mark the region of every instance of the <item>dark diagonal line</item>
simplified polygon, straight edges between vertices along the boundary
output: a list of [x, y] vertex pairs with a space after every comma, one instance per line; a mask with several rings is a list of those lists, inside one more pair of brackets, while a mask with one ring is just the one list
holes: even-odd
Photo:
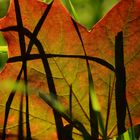
[[11, 105], [16, 92], [17, 86], [19, 85], [17, 85], [21, 77], [22, 71], [22, 67], [17, 77], [15, 86], [10, 94], [6, 103], [5, 114], [4, 123], [2, 136], [2, 140], [5, 140], [6, 136], [6, 127], [8, 119], [10, 108]]
[[[91, 96], [90, 90], [89, 92], [89, 108], [90, 122], [91, 136], [92, 138], [96, 140], [97, 138], [98, 140], [99, 132], [98, 119], [96, 113], [97, 112], [93, 109], [92, 105]], [[93, 81], [91, 73], [91, 71], [87, 57], [87, 55], [84, 45], [81, 34], [80, 33], [79, 29], [75, 21], [72, 19], [73, 24], [77, 34], [82, 45], [84, 53], [86, 57], [85, 61], [86, 59], [86, 61], [88, 72], [88, 76], [89, 84], [90, 86], [90, 82], [91, 82], [93, 86]]]
[[32, 48], [35, 40], [36, 40], [36, 38], [44, 22], [47, 17], [50, 10], [52, 6], [53, 2], [52, 3], [48, 5], [41, 18], [37, 24], [34, 30], [32, 35], [31, 36], [30, 41], [28, 47], [27, 54], [30, 54]]
[[82, 38], [81, 34], [78, 27], [76, 23], [73, 19], [71, 19], [73, 23], [74, 27], [79, 38], [83, 48], [85, 56], [87, 56], [86, 52]]
[[130, 110], [128, 104], [128, 102], [126, 106], [127, 106], [128, 115], [131, 128], [132, 126], [133, 128], [133, 124], [131, 115]]
[[[57, 93], [55, 87], [54, 80], [53, 82], [52, 74], [47, 58], [44, 50], [42, 45], [38, 45], [35, 47], [37, 47], [39, 52], [41, 56], [42, 61], [45, 71], [47, 80], [50, 93], [56, 97], [57, 99]], [[50, 10], [52, 6], [52, 2], [50, 5], [49, 4], [45, 11], [35, 28], [32, 35], [31, 36], [30, 41], [28, 47], [27, 54], [30, 54], [31, 51], [34, 43], [34, 39], [35, 40], [37, 35], [43, 24], [43, 23], [47, 17]], [[58, 138], [59, 140], [63, 140], [63, 124], [62, 119], [60, 114], [54, 110], [53, 110], [56, 126]]]
[[24, 30], [21, 16], [21, 13], [20, 8], [18, 0], [14, 0], [15, 8], [16, 17], [17, 23], [17, 27], [19, 39], [21, 54], [21, 55], [23, 58], [24, 60], [26, 50], [25, 43], [24, 32], [23, 28]]

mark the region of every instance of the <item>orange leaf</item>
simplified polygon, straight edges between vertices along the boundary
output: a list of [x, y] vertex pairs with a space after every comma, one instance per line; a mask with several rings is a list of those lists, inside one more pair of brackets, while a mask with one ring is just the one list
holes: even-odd
[[[24, 138], [30, 132], [25, 130], [30, 127], [31, 134], [33, 139], [41, 139], [48, 140], [57, 139], [54, 117], [53, 116], [56, 112], [53, 110], [39, 98], [38, 94], [39, 90], [45, 93], [57, 94], [58, 98], [69, 109], [69, 100], [70, 88], [72, 85], [72, 110], [73, 114], [84, 126], [90, 132], [88, 100], [89, 89], [86, 59], [90, 59], [89, 62], [94, 82], [95, 90], [101, 105], [104, 124], [106, 120], [108, 95], [110, 85], [113, 93], [113, 94], [108, 127], [108, 135], [112, 137], [117, 134], [117, 127], [116, 119], [114, 87], [113, 82], [115, 78], [114, 70], [115, 64], [115, 37], [119, 31], [123, 31], [124, 53], [124, 62], [126, 70], [126, 93], [128, 103], [132, 117], [133, 125], [140, 123], [139, 101], [140, 85], [140, 57], [139, 53], [140, 23], [140, 0], [122, 0], [99, 22], [94, 26], [92, 31], [89, 32], [78, 24], [77, 26], [82, 39], [84, 48], [88, 57], [85, 57], [83, 47], [73, 22], [70, 16], [66, 11], [59, 0], [54, 0], [53, 5], [47, 5], [36, 0], [11, 0], [10, 8], [7, 15], [0, 20], [0, 28], [3, 32], [3, 34], [8, 43], [9, 55], [9, 60], [4, 70], [0, 74], [0, 80], [1, 84], [5, 80], [23, 81], [28, 85], [29, 91], [25, 89], [26, 93], [30, 96], [21, 98], [22, 94], [19, 94], [11, 89], [0, 89], [0, 110], [1, 114], [0, 123], [0, 132], [2, 131], [4, 124], [5, 117], [4, 113], [8, 107], [7, 101], [9, 96], [13, 98], [9, 107], [10, 111], [6, 126], [6, 132], [11, 135], [11, 139], [14, 139], [14, 136], [18, 136], [18, 130], [22, 130], [19, 125], [19, 120], [22, 120], [23, 126], [23, 132]], [[130, 126], [128, 114], [127, 116], [126, 127]], [[111, 76], [111, 85], [108, 83]], [[19, 1], [20, 11], [18, 8], [18, 3]], [[20, 13], [21, 11], [21, 16], [22, 20], [20, 20]], [[23, 115], [23, 119], [18, 117]], [[23, 101], [23, 106], [21, 105], [21, 101]], [[63, 121], [65, 126], [67, 122]]]

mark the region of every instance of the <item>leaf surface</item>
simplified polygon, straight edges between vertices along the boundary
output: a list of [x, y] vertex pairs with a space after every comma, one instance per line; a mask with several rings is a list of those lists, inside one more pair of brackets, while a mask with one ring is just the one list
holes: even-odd
[[[84, 45], [84, 48], [88, 57], [85, 57], [83, 48], [75, 26], [70, 16], [66, 11], [59, 0], [55, 0], [49, 10], [49, 12], [44, 14], [44, 11], [50, 6], [35, 0], [18, 0], [23, 24], [22, 26], [17, 26], [16, 11], [14, 3], [17, 0], [12, 0], [10, 6], [8, 13], [5, 17], [0, 20], [0, 29], [3, 30], [3, 34], [8, 43], [9, 55], [9, 60], [4, 70], [0, 74], [0, 82], [6, 80], [25, 81], [29, 88], [35, 88], [28, 93], [29, 112], [27, 114], [27, 100], [26, 96], [22, 97], [23, 93], [19, 94], [16, 92], [10, 107], [10, 111], [7, 124], [6, 131], [11, 137], [18, 136], [20, 115], [23, 115], [22, 124], [23, 122], [23, 135], [26, 136], [27, 120], [29, 122], [31, 133], [33, 139], [41, 139], [48, 140], [57, 139], [53, 112], [51, 108], [39, 98], [38, 94], [39, 90], [45, 93], [50, 94], [49, 82], [53, 80], [58, 98], [68, 109], [70, 105], [69, 101], [70, 87], [72, 87], [72, 115], [76, 118], [84, 125], [86, 129], [90, 132], [89, 112], [89, 92], [88, 77], [86, 59], [90, 59], [89, 62], [94, 83], [94, 88], [100, 103], [102, 112], [102, 116], [105, 124], [107, 110], [109, 87], [110, 85], [113, 94], [111, 101], [112, 101], [109, 119], [108, 129], [107, 133], [110, 138], [117, 134], [114, 87], [113, 82], [115, 78], [114, 70], [115, 64], [115, 37], [119, 31], [123, 31], [124, 55], [124, 60], [126, 71], [126, 94], [129, 107], [132, 116], [133, 125], [140, 123], [139, 111], [140, 77], [140, 40], [139, 42], [140, 34], [140, 0], [122, 0], [97, 24], [93, 27], [93, 31], [89, 32], [84, 28], [79, 25], [77, 25], [80, 34]], [[0, 111], [1, 115], [0, 122], [0, 132], [2, 132], [5, 118], [5, 113], [6, 103], [13, 89], [14, 88], [8, 89], [0, 88]], [[126, 126], [130, 126], [129, 118], [127, 115]], [[41, 25], [43, 14], [46, 18]], [[33, 43], [33, 47], [30, 50], [29, 48]], [[24, 106], [20, 106], [22, 100]], [[25, 64], [28, 68], [23, 69]], [[66, 120], [63, 125], [67, 125]], [[49, 67], [45, 66], [48, 62]], [[109, 81], [111, 76], [111, 85]], [[34, 33], [34, 29], [36, 29], [36, 33]], [[50, 68], [50, 72], [46, 71]], [[19, 35], [19, 30], [22, 35]], [[34, 41], [31, 43], [30, 40]]]

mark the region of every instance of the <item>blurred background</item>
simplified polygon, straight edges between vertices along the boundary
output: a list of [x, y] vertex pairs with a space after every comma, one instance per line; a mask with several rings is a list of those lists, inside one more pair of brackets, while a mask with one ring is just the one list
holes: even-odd
[[[5, 65], [8, 58], [8, 49], [7, 44], [3, 37], [1, 31], [0, 34], [0, 72], [2, 70]], [[0, 18], [4, 17], [6, 14], [9, 6], [10, 0], [0, 0]]]
[[69, 12], [75, 20], [86, 28], [86, 29], [90, 31], [95, 24], [112, 8], [119, 0], [61, 0], [66, 8], [67, 8]]
[[[67, 9], [71, 15], [74, 19], [88, 30], [90, 31], [95, 24], [118, 2], [118, 0], [61, 0], [63, 4]], [[0, 31], [0, 71], [2, 70], [5, 65], [8, 58], [8, 49], [7, 44], [2, 35]], [[6, 14], [7, 13], [10, 2], [10, 0], [0, 0], [0, 18], [3, 18]], [[49, 4], [52, 0], [39, 0]]]

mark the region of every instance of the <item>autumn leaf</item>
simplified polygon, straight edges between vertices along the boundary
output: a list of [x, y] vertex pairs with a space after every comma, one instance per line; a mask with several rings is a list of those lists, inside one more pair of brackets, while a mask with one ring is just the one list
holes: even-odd
[[[124, 62], [126, 73], [126, 92], [127, 100], [132, 119], [133, 125], [140, 123], [139, 101], [140, 85], [140, 67], [139, 63], [140, 57], [139, 53], [140, 23], [140, 4], [139, 0], [122, 0], [99, 22], [94, 26], [92, 31], [88, 32], [85, 28], [74, 22], [64, 8], [59, 0], [55, 0], [49, 6], [36, 0], [12, 0], [10, 6], [8, 13], [5, 17], [0, 20], [0, 28], [8, 44], [9, 59], [5, 68], [0, 74], [0, 80], [1, 84], [5, 80], [13, 80], [19, 83], [22, 82], [26, 83], [25, 90], [25, 94], [16, 92], [17, 84], [11, 89], [0, 88], [0, 111], [1, 115], [0, 122], [0, 132], [5, 134], [3, 128], [6, 128], [7, 140], [9, 136], [11, 139], [30, 136], [34, 139], [41, 139], [48, 140], [57, 139], [56, 127], [58, 123], [63, 128], [61, 121], [63, 121], [63, 126], [68, 124], [67, 120], [62, 119], [60, 115], [48, 105], [38, 96], [39, 91], [48, 94], [53, 94], [68, 110], [70, 105], [69, 100], [70, 92], [72, 95], [72, 115], [80, 121], [90, 134], [89, 98], [89, 86], [86, 59], [88, 60], [90, 67], [94, 83], [94, 88], [100, 103], [102, 117], [105, 125], [106, 121], [109, 90], [112, 95], [110, 100], [111, 102], [111, 109], [109, 114], [107, 132], [108, 137], [112, 137], [117, 135], [117, 123], [115, 103], [115, 91], [114, 87], [115, 75], [115, 36], [117, 36], [118, 32], [123, 32]], [[74, 138], [82, 139], [78, 131], [74, 129]], [[128, 114], [126, 120], [126, 128], [130, 127], [130, 119]], [[30, 87], [35, 89], [31, 91], [27, 91]]]

